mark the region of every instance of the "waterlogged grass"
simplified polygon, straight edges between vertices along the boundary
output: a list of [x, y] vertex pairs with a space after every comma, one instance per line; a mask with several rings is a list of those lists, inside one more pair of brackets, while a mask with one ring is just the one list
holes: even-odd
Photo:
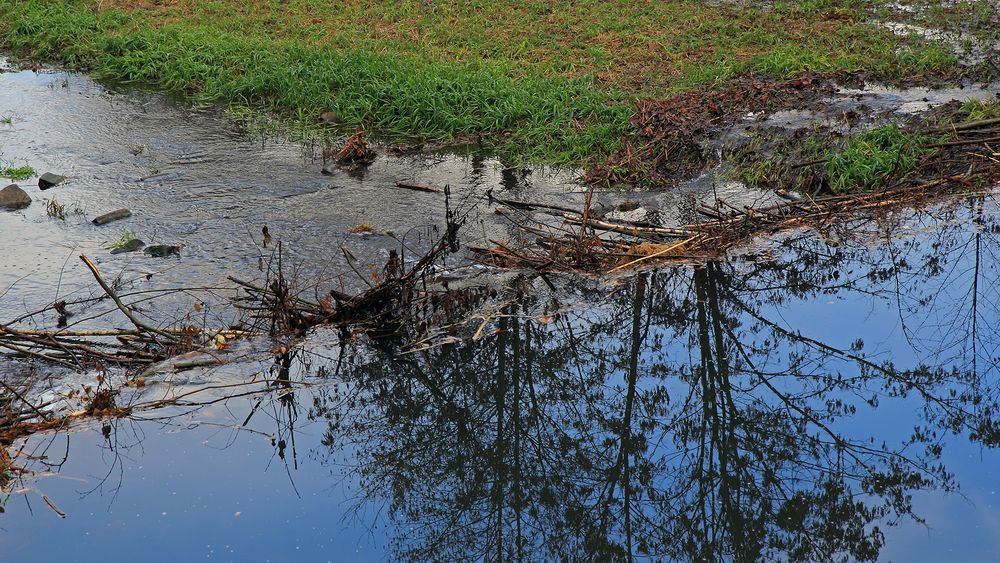
[[852, 193], [877, 190], [904, 177], [919, 166], [923, 157], [932, 155], [939, 149], [928, 147], [941, 139], [902, 130], [894, 123], [844, 137], [824, 126], [804, 136], [773, 135], [761, 131], [747, 143], [727, 155], [729, 175], [751, 187], [791, 190], [815, 194], [824, 191], [838, 193]]
[[33, 58], [90, 70], [109, 79], [143, 83], [200, 100], [275, 111], [292, 120], [317, 124], [320, 112], [332, 111], [341, 122], [387, 134], [415, 135], [439, 141], [480, 134], [508, 157], [564, 163], [603, 157], [618, 146], [638, 97], [659, 97], [749, 71], [770, 76], [785, 76], [802, 71], [862, 70], [884, 78], [948, 73], [955, 62], [943, 47], [875, 28], [867, 23], [869, 3], [861, 0], [817, 0], [775, 3], [767, 9], [732, 5], [708, 6], [702, 1], [630, 2], [593, 0], [425, 2], [421, 0], [335, 2], [300, 0], [247, 2], [242, 0], [105, 0], [0, 0], [0, 43], [8, 49]]
[[931, 142], [927, 137], [905, 132], [893, 124], [876, 128], [856, 135], [847, 140], [840, 152], [831, 157], [826, 165], [830, 188], [835, 192], [842, 193], [873, 190], [883, 187], [890, 178], [899, 177], [916, 168], [920, 157], [934, 151], [924, 147]]
[[29, 166], [14, 167], [10, 166], [0, 166], [0, 177], [9, 179], [16, 182], [29, 179], [35, 176], [36, 174], [35, 170]]
[[78, 204], [71, 204], [68, 206], [58, 201], [54, 197], [46, 200], [45, 208], [47, 216], [54, 219], [65, 220], [69, 214], [81, 215], [85, 214], [85, 210]]
[[124, 250], [135, 244], [139, 240], [134, 232], [128, 229], [123, 228], [120, 233], [119, 238], [106, 244], [105, 248], [112, 251], [119, 250]]
[[969, 121], [973, 121], [1000, 118], [1000, 97], [990, 100], [970, 100], [963, 105], [962, 109], [967, 115]]

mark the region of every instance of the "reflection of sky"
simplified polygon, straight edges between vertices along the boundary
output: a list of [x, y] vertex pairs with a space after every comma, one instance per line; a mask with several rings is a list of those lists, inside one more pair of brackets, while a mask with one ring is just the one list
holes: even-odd
[[914, 512], [927, 520], [927, 527], [910, 521], [886, 531], [886, 543], [880, 558], [885, 561], [996, 561], [1000, 552], [1000, 504], [997, 493], [1000, 476], [1000, 453], [995, 450], [980, 450], [967, 442], [957, 441], [950, 445], [946, 461], [960, 483], [961, 494], [921, 493], [914, 495]]
[[[39, 478], [36, 487], [69, 514], [60, 521], [35, 493], [10, 498], [0, 522], [5, 554], [15, 560], [80, 560], [132, 558], [141, 553], [144, 560], [379, 561], [392, 558], [387, 545], [403, 524], [389, 522], [383, 500], [363, 501], [359, 484], [342, 473], [356, 463], [349, 449], [331, 452], [320, 444], [326, 424], [308, 422], [303, 411], [297, 423], [298, 469], [290, 469], [292, 482], [269, 439], [259, 434], [222, 429], [211, 422], [242, 421], [249, 407], [247, 400], [235, 399], [194, 416], [201, 425], [187, 430], [152, 422], [123, 422], [118, 439], [142, 443], [122, 450], [123, 474], [113, 467], [106, 487], [86, 496], [79, 493], [93, 488], [113, 463], [98, 429], [70, 434], [70, 457], [57, 476]], [[982, 449], [964, 436], [946, 438], [943, 462], [959, 484], [961, 494], [922, 492], [914, 494], [915, 514], [927, 520], [927, 526], [905, 519], [896, 526], [880, 525], [887, 537], [881, 558], [887, 561], [993, 560], [1000, 551], [1000, 512], [995, 505], [1000, 473], [1000, 451]], [[952, 358], [961, 367], [963, 354], [939, 349], [934, 337], [962, 311], [922, 308], [901, 313], [895, 300], [880, 292], [892, 281], [861, 288], [868, 291], [842, 290], [760, 307], [757, 314], [804, 336], [844, 350], [860, 337], [865, 343], [865, 352], [877, 361], [892, 359], [901, 368], [909, 368], [939, 356]], [[833, 428], [853, 440], [883, 439], [891, 446], [907, 438], [919, 419], [919, 396], [913, 392], [904, 400], [882, 397], [879, 408], [871, 410], [855, 397], [846, 397], [859, 407], [856, 415], [834, 421]], [[678, 339], [675, 328], [651, 326], [640, 364], [644, 369], [658, 362], [684, 365], [697, 362], [697, 351], [688, 347], [687, 333]], [[941, 286], [952, 304], [968, 285], [970, 254], [953, 254], [950, 273], [919, 287], [908, 286], [915, 293], [936, 293]], [[582, 308], [568, 320], [577, 332], [613, 312], [621, 313], [621, 301], [595, 308]], [[620, 357], [630, 348], [627, 330], [590, 344]], [[820, 367], [822, 372], [856, 373], [857, 367], [849, 361], [829, 359]], [[259, 411], [249, 427], [273, 434], [274, 419]], [[781, 367], [795, 346], [785, 345], [769, 359], [767, 368]], [[683, 397], [687, 386], [673, 377], [663, 382], [676, 400]], [[752, 332], [750, 319], [743, 318], [742, 333], [746, 342], [771, 336]], [[903, 321], [916, 337], [911, 346], [900, 328]], [[309, 390], [297, 391], [302, 406], [310, 404]], [[49, 452], [50, 458], [61, 455], [60, 436]], [[622, 385], [624, 373], [613, 373], [609, 384]], [[651, 351], [648, 344], [659, 335], [663, 348]], [[995, 286], [985, 284], [983, 294], [995, 299]], [[980, 330], [996, 331], [995, 323], [983, 321]], [[994, 384], [996, 373], [990, 371], [983, 383]], [[983, 341], [995, 341], [996, 333], [988, 332]], [[995, 275], [992, 260], [983, 269]], [[643, 385], [661, 383], [644, 376]]]
[[[863, 338], [866, 352], [876, 359], [891, 360], [899, 369], [911, 368], [923, 363], [969, 369], [964, 338], [957, 338], [948, 330], [961, 331], [967, 328], [975, 255], [972, 245], [960, 245], [959, 249], [944, 256], [927, 242], [907, 258], [930, 256], [936, 252], [949, 262], [944, 273], [925, 285], [906, 284], [921, 293], [933, 295], [935, 306], [916, 306], [914, 310], [901, 310], [895, 299], [844, 291], [805, 302], [797, 301], [770, 313], [761, 311], [766, 318], [784, 318], [783, 326], [797, 328], [804, 335], [837, 347], [847, 348], [854, 339]], [[926, 520], [926, 525], [907, 520], [894, 527], [882, 527], [887, 539], [879, 559], [885, 561], [994, 561], [1000, 554], [1000, 515], [997, 492], [1000, 481], [1000, 452], [973, 444], [963, 437], [947, 439], [943, 461], [956, 478], [961, 493], [919, 492], [914, 494], [914, 513]], [[849, 436], [863, 437], [871, 435], [889, 442], [906, 438], [917, 420], [915, 413], [923, 404], [912, 391], [908, 401], [882, 399], [877, 409], [859, 408], [856, 415], [835, 426]], [[998, 296], [995, 284], [996, 262], [985, 248], [981, 258], [979, 330], [984, 341], [997, 342], [994, 302]], [[998, 372], [985, 369], [980, 349], [980, 372], [987, 387], [995, 387]], [[968, 228], [960, 228], [959, 243], [971, 240]], [[911, 304], [915, 294], [903, 297], [904, 305]], [[910, 338], [901, 330], [904, 322]], [[882, 286], [891, 286], [893, 279]]]
[[[238, 560], [247, 561], [323, 561], [327, 560], [382, 561], [383, 530], [356, 526], [345, 513], [355, 486], [341, 484], [340, 473], [309, 458], [323, 430], [321, 423], [301, 429], [295, 438], [309, 445], [299, 450], [299, 468], [291, 472], [294, 486], [268, 437], [205, 425], [179, 431], [151, 421], [134, 425], [126, 422], [118, 437], [136, 430], [143, 436], [142, 444], [122, 451], [122, 474], [115, 467], [103, 489], [85, 496], [80, 492], [92, 489], [107, 472], [113, 457], [100, 447], [104, 442], [99, 429], [70, 434], [70, 457], [59, 476], [40, 478], [36, 488], [55, 502], [68, 516], [60, 521], [37, 494], [27, 493], [31, 513], [22, 498], [15, 496], [6, 505], [7, 513], [0, 517], [5, 561], [137, 560], [150, 561]], [[63, 454], [62, 436], [50, 450], [50, 457]], [[198, 414], [196, 420], [212, 423], [211, 411]], [[228, 421], [231, 410], [215, 414]], [[366, 526], [375, 520], [361, 514]], [[266, 432], [265, 424], [250, 424]]]

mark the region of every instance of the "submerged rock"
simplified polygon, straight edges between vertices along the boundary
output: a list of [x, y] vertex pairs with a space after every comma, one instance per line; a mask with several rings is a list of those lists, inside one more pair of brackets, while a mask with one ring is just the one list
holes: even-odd
[[130, 209], [122, 208], [99, 216], [93, 219], [92, 223], [99, 226], [107, 224], [114, 221], [126, 218], [131, 216]]
[[119, 254], [137, 251], [145, 247], [145, 244], [141, 239], [134, 238], [111, 250], [111, 254]]
[[12, 210], [19, 209], [26, 207], [30, 204], [32, 200], [25, 191], [15, 184], [11, 184], [0, 190], [0, 208]]
[[145, 248], [144, 252], [149, 255], [155, 257], [164, 257], [172, 255], [179, 255], [181, 247], [180, 245], [153, 245]]
[[39, 179], [38, 184], [40, 189], [45, 190], [58, 185], [66, 181], [67, 177], [52, 173], [46, 171]]

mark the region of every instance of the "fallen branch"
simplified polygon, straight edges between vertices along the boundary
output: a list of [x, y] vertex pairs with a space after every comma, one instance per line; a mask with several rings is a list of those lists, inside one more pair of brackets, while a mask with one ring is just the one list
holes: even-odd
[[122, 313], [140, 330], [160, 335], [174, 343], [179, 338], [175, 335], [148, 325], [139, 320], [102, 278], [98, 269], [85, 255], [81, 254], [80, 257], [90, 270], [98, 283], [109, 297], [111, 298]]

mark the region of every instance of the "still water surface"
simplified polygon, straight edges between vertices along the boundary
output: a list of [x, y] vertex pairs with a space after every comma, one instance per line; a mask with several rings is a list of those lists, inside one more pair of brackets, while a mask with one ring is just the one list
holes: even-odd
[[[456, 344], [403, 354], [396, 342], [340, 338], [334, 331], [318, 330], [285, 353], [270, 355], [268, 344], [241, 343], [223, 368], [151, 376], [145, 388], [126, 391], [121, 400], [140, 402], [200, 389], [179, 406], [138, 411], [132, 418], [104, 421], [19, 442], [35, 473], [3, 500], [0, 546], [11, 561], [182, 560], [340, 561], [427, 560], [773, 560], [989, 561], [1000, 552], [1000, 508], [997, 504], [1000, 377], [998, 200], [987, 196], [958, 199], [929, 209], [850, 224], [824, 233], [791, 233], [732, 262], [664, 269], [618, 280], [555, 279], [556, 291], [526, 274], [494, 279], [497, 295], [462, 315]], [[264, 178], [268, 168], [291, 174], [286, 192], [268, 196], [271, 184], [248, 182], [241, 192], [219, 177], [219, 202], [190, 149], [226, 128], [196, 109], [157, 108], [190, 126], [153, 129], [156, 140], [175, 133], [177, 142], [124, 141], [122, 153], [88, 162], [81, 138], [70, 142], [41, 137], [18, 158], [43, 158], [78, 178], [59, 194], [94, 205], [94, 192], [140, 211], [135, 228], [190, 245], [166, 277], [172, 284], [220, 282], [228, 271], [253, 271], [257, 256], [250, 227], [226, 227], [265, 214], [294, 247], [310, 259], [337, 252], [320, 235], [343, 231], [356, 217], [330, 201], [337, 187], [287, 145], [254, 146], [237, 136], [216, 139], [205, 157], [237, 178]], [[100, 239], [82, 222], [51, 226], [32, 209], [2, 216], [4, 280], [30, 270], [0, 301], [5, 318], [50, 298], [54, 275], [80, 292], [90, 280], [63, 265], [67, 253], [101, 251]], [[38, 95], [18, 106], [27, 115], [47, 99], [76, 95], [126, 114], [166, 101], [156, 97], [124, 102], [82, 78], [9, 73], [0, 80]], [[435, 166], [445, 167], [458, 184], [473, 159], [454, 156], [447, 166], [384, 159], [369, 172], [384, 184]], [[98, 166], [136, 169], [116, 186], [92, 171]], [[410, 221], [389, 201], [378, 204], [394, 229]], [[128, 145], [144, 145], [162, 164], [137, 162]], [[557, 195], [569, 181], [555, 173], [540, 192]], [[151, 268], [139, 259], [126, 264], [101, 254], [106, 268]], [[38, 238], [36, 267], [26, 262], [27, 232]], [[281, 206], [299, 197], [316, 198], [289, 217]], [[477, 186], [503, 188], [503, 172], [495, 171]], [[112, 138], [138, 133], [108, 118]], [[150, 165], [169, 177], [143, 188]], [[218, 163], [237, 146], [255, 156]], [[62, 519], [42, 500], [42, 494], [67, 514]], [[94, 136], [94, 145], [112, 146], [108, 136]]]

